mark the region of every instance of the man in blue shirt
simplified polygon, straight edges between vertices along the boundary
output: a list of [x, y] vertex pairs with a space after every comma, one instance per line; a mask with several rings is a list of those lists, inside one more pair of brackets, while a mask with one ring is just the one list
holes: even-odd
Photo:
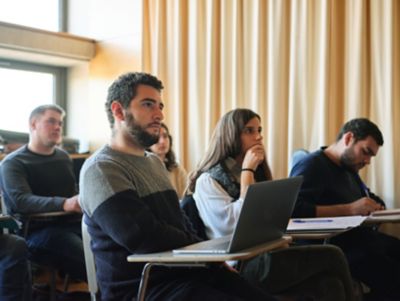
[[[295, 164], [291, 172], [291, 176], [303, 175], [304, 181], [298, 197], [293, 216], [298, 217], [314, 217], [335, 216], [368, 215], [372, 212], [386, 208], [384, 202], [367, 188], [358, 175], [359, 170], [370, 163], [372, 157], [376, 156], [379, 149], [383, 144], [383, 137], [378, 127], [368, 119], [360, 118], [351, 120], [344, 125], [338, 135], [336, 142], [309, 155]], [[400, 240], [384, 234], [370, 227], [359, 227], [331, 239], [331, 243], [335, 244], [341, 247], [347, 257], [353, 276], [367, 285], [372, 290], [368, 300], [400, 300]]]

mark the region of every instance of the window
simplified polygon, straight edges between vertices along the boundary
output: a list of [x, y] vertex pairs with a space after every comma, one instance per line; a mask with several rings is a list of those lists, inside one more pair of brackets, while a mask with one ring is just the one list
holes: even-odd
[[51, 31], [64, 31], [65, 29], [64, 20], [66, 19], [64, 14], [65, 12], [65, 0], [34, 0], [36, 1], [28, 0], [9, 0], [9, 1], [0, 1], [0, 21], [22, 25]]
[[9, 131], [28, 132], [28, 120], [30, 112], [38, 105], [49, 103], [56, 103], [65, 108], [65, 77], [66, 72], [65, 68], [39, 65], [9, 61], [4, 61], [0, 60], [0, 81], [2, 84], [2, 89], [0, 89], [0, 102], [1, 106], [0, 115], [0, 129]]

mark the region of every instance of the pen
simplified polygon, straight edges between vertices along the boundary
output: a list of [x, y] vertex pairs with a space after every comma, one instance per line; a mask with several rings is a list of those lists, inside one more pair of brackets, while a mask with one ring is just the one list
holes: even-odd
[[322, 223], [333, 222], [333, 220], [331, 219], [325, 219], [313, 220], [309, 220], [293, 219], [295, 220], [291, 220], [295, 223]]
[[367, 198], [370, 198], [370, 195], [367, 187], [362, 181], [361, 184], [363, 191], [364, 191]]

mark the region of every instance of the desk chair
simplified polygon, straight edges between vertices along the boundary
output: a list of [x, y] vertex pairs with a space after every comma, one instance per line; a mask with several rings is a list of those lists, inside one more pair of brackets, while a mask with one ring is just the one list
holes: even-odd
[[[21, 218], [24, 222], [24, 226], [22, 228], [22, 237], [26, 238], [28, 233], [29, 227], [30, 222], [34, 220], [42, 220], [47, 218], [67, 214], [64, 212], [51, 212], [47, 213], [41, 213], [29, 215], [21, 216]], [[45, 266], [39, 265], [45, 268], [50, 271], [50, 301], [56, 301], [56, 287], [57, 269], [49, 266]], [[8, 214], [7, 208], [1, 193], [0, 197], [1, 201], [1, 214]], [[68, 289], [69, 283], [69, 275], [67, 274], [64, 280], [63, 290], [65, 293]], [[21, 225], [22, 225], [19, 221], [18, 227], [14, 227], [14, 233], [21, 229]]]
[[[87, 226], [83, 218], [81, 223], [82, 231], [82, 236], [86, 268], [88, 284], [88, 288], [91, 296], [91, 301], [97, 301], [101, 300], [101, 295], [98, 287], [96, 275], [96, 269], [94, 255], [92, 251], [90, 246], [91, 238], [89, 232], [88, 234]], [[204, 264], [188, 264], [160, 263], [150, 262], [145, 265], [143, 271], [139, 289], [138, 294], [137, 300], [144, 300], [147, 286], [149, 279], [151, 268], [156, 266], [177, 267], [183, 267], [204, 266]]]
[[0, 231], [4, 234], [15, 233], [20, 229], [21, 225], [19, 222], [7, 214], [7, 212], [3, 197], [2, 198], [1, 188], [0, 190], [0, 214], [2, 215], [3, 219], [0, 224]]
[[90, 246], [91, 238], [88, 232], [86, 223], [85, 223], [83, 217], [81, 222], [82, 232], [82, 236], [84, 252], [86, 268], [87, 275], [88, 287], [91, 297], [91, 301], [96, 301], [100, 300], [100, 294], [97, 283], [96, 273], [96, 269], [94, 255], [92, 251]]
[[297, 149], [293, 152], [289, 165], [290, 170], [300, 161], [304, 158], [309, 154], [309, 151], [301, 148], [302, 149]]
[[[213, 263], [221, 263], [226, 261], [239, 260], [241, 261], [250, 259], [258, 255], [266, 252], [284, 247], [291, 242], [291, 237], [286, 236], [275, 241], [259, 245], [237, 253], [215, 254], [187, 254], [178, 256], [171, 251], [166, 251], [157, 253], [143, 254], [134, 254], [127, 257], [128, 262], [141, 262], [146, 264], [143, 270], [139, 291], [138, 292], [137, 301], [145, 301], [145, 291], [148, 279], [148, 274], [151, 268], [155, 266], [178, 267], [192, 267], [203, 268]], [[211, 242], [208, 241], [196, 243], [197, 245], [208, 244]], [[219, 243], [218, 238], [213, 241]]]
[[201, 238], [205, 240], [208, 240], [208, 238], [205, 231], [205, 226], [200, 216], [192, 194], [188, 195], [185, 195], [180, 203], [181, 208], [189, 219], [195, 233]]

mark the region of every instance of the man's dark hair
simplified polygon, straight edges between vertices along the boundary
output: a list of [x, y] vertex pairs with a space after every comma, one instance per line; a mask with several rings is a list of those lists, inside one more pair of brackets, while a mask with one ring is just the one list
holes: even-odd
[[374, 139], [379, 146], [382, 146], [384, 142], [382, 134], [377, 125], [372, 122], [366, 118], [357, 118], [351, 120], [344, 124], [339, 133], [337, 137], [338, 142], [346, 132], [352, 132], [354, 136], [356, 142], [360, 140], [363, 140], [370, 136]]
[[131, 100], [136, 96], [137, 90], [138, 85], [146, 85], [150, 86], [154, 88], [160, 92], [163, 88], [162, 82], [152, 75], [147, 73], [135, 72], [130, 72], [132, 73], [127, 73], [120, 76], [112, 83], [108, 90], [107, 100], [105, 104], [108, 119], [110, 123], [111, 128], [113, 128], [114, 122], [114, 118], [111, 109], [111, 105], [114, 100], [120, 102], [123, 108], [126, 109], [129, 107]]

